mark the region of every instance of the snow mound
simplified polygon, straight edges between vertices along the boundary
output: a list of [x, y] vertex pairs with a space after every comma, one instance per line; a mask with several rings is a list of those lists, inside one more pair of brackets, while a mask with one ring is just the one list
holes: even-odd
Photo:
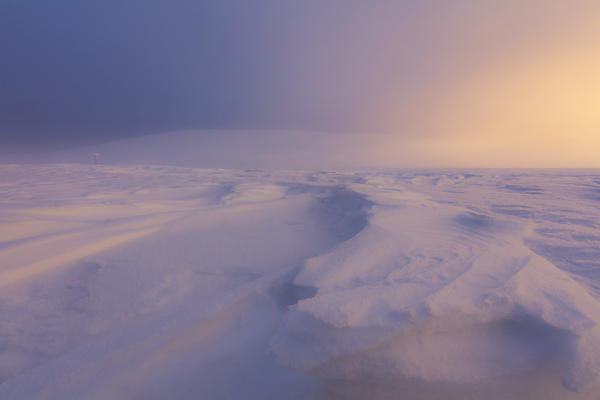
[[467, 383], [535, 369], [549, 360], [558, 360], [564, 367], [563, 382], [570, 389], [581, 390], [600, 383], [600, 304], [569, 274], [533, 252], [524, 243], [524, 237], [530, 233], [529, 226], [460, 207], [433, 202], [424, 195], [363, 186], [362, 190], [374, 204], [367, 228], [328, 253], [308, 260], [294, 281], [296, 285], [311, 286], [318, 290], [314, 297], [302, 300], [290, 308], [271, 344], [271, 349], [280, 364], [319, 375], [342, 378], [399, 376], [428, 380]]

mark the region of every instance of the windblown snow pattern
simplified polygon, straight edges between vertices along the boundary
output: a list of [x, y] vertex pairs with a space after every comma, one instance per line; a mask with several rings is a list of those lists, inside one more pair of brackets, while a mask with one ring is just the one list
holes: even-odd
[[286, 171], [211, 169], [152, 165], [0, 164], [0, 399], [262, 399], [267, 398], [598, 399], [600, 391], [600, 172], [589, 170], [422, 170]]

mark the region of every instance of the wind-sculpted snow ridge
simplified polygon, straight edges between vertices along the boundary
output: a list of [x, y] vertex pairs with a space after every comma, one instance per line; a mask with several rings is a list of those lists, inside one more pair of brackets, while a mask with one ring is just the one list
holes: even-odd
[[[327, 251], [364, 228], [367, 203], [362, 196], [345, 189], [342, 184], [347, 178], [329, 176], [320, 184], [306, 178], [306, 173], [270, 173], [258, 171], [209, 170], [153, 166], [120, 167], [68, 165], [0, 165], [0, 183], [6, 190], [0, 191], [0, 399], [45, 399], [284, 398], [306, 398], [316, 387], [314, 378], [277, 367], [266, 354], [267, 342], [272, 337], [285, 306], [313, 293], [291, 285], [289, 281], [303, 260]], [[247, 384], [234, 386], [232, 375]]]
[[46, 165], [0, 165], [0, 399], [252, 399], [275, 398], [318, 399], [343, 398], [597, 400], [600, 366], [600, 176], [597, 171], [424, 170], [320, 171], [279, 171], [204, 169], [154, 165], [130, 166], [50, 164]]
[[[270, 346], [278, 362], [289, 367], [322, 376], [348, 379], [400, 376], [425, 380], [467, 383], [533, 370], [554, 360], [562, 364], [564, 385], [573, 390], [583, 390], [600, 384], [600, 303], [570, 274], [558, 268], [525, 245], [524, 239], [533, 234], [533, 222], [509, 220], [499, 215], [441, 203], [424, 194], [401, 189], [378, 178], [378, 185], [352, 185], [354, 190], [365, 193], [374, 204], [368, 225], [358, 234], [328, 253], [308, 260], [293, 282], [298, 285], [316, 287], [316, 295], [291, 307]], [[524, 190], [519, 193], [538, 194], [538, 190]]]

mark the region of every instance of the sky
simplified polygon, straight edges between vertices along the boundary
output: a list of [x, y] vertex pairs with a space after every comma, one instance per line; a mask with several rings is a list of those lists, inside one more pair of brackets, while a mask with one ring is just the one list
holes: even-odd
[[0, 10], [0, 152], [46, 149], [168, 131], [213, 129], [255, 129], [329, 132], [343, 144], [347, 136], [384, 145], [372, 150], [374, 157], [387, 160], [417, 160], [436, 166], [600, 167], [600, 56], [600, 2], [579, 0], [485, 0], [393, 0], [204, 0], [115, 0], [93, 1], [67, 0], [2, 0]]

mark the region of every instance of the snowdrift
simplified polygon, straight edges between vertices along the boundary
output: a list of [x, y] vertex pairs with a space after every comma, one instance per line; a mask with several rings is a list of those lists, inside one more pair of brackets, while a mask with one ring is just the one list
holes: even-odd
[[124, 166], [67, 164], [0, 164], [0, 399], [200, 398], [451, 398], [596, 399], [600, 384], [600, 219], [598, 210], [600, 182], [597, 171], [461, 171], [457, 170], [280, 171], [187, 168], [151, 165]]
[[298, 285], [315, 287], [318, 291], [313, 298], [302, 300], [291, 308], [271, 346], [279, 362], [289, 367], [340, 378], [395, 376], [466, 383], [535, 369], [557, 357], [565, 357], [564, 385], [577, 391], [600, 384], [600, 303], [571, 277], [525, 246], [523, 238], [531, 231], [529, 226], [478, 213], [459, 207], [439, 204], [413, 193], [355, 187], [366, 192], [375, 204], [367, 227], [354, 237], [327, 254], [308, 260], [293, 282]]

